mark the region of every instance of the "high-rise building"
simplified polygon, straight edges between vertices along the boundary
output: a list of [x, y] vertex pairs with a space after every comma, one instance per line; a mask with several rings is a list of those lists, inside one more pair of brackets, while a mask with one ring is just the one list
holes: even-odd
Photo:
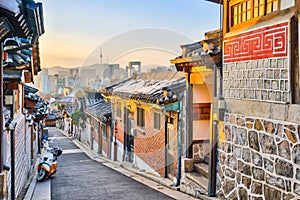
[[49, 94], [50, 94], [50, 83], [48, 69], [44, 68], [43, 67], [41, 74], [41, 79], [40, 79], [41, 81], [39, 87], [40, 88], [42, 93]]

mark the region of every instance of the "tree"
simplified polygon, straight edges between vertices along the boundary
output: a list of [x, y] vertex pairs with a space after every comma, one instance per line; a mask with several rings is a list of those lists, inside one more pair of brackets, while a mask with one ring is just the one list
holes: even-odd
[[84, 127], [84, 123], [80, 123], [80, 122], [85, 120], [85, 116], [84, 112], [80, 109], [77, 109], [72, 115], [71, 117], [72, 119], [73, 124], [78, 127], [79, 127], [79, 124], [83, 129]]

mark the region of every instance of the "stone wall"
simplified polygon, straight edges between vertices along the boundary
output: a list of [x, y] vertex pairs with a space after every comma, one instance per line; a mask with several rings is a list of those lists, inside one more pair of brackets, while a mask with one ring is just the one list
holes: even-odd
[[218, 197], [224, 199], [293, 199], [298, 199], [300, 196], [300, 127], [299, 123], [295, 123], [284, 121], [246, 115], [227, 113], [225, 119], [224, 135], [220, 135], [219, 150], [219, 156], [220, 160], [218, 170]]
[[200, 143], [193, 144], [193, 155], [194, 161], [195, 163], [204, 162], [205, 158], [207, 159], [209, 156], [209, 154], [211, 149], [209, 141], [204, 141]]
[[287, 57], [283, 58], [261, 59], [259, 60], [245, 61], [229, 63], [224, 63], [223, 74], [224, 98], [231, 98], [247, 100], [252, 100], [261, 101], [282, 103], [286, 103], [290, 102], [290, 93], [289, 80], [288, 76], [289, 72], [288, 68], [289, 66]]

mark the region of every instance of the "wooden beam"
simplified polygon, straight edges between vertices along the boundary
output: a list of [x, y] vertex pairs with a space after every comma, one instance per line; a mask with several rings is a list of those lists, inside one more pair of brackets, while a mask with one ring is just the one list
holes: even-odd
[[291, 55], [290, 63], [291, 79], [291, 88], [292, 98], [291, 103], [294, 103], [299, 104], [300, 102], [300, 80], [299, 59], [299, 39], [298, 22], [299, 24], [298, 16], [295, 15], [291, 18], [290, 23], [290, 29], [291, 45], [290, 49]]

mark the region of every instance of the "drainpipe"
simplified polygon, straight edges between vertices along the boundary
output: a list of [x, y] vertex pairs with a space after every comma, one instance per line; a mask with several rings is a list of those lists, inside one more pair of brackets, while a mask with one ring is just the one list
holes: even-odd
[[[7, 129], [10, 130], [10, 136], [11, 154], [11, 187], [11, 199], [14, 200], [15, 200], [15, 128], [17, 123], [13, 121], [13, 119], [12, 117], [9, 121], [11, 122], [8, 124], [6, 124]], [[11, 115], [13, 115], [12, 113]]]
[[109, 142], [110, 140], [109, 145], [110, 154], [108, 155], [110, 155], [110, 159], [112, 159], [112, 145], [111, 145], [113, 142], [114, 124], [113, 119], [111, 119], [110, 124], [110, 138]]
[[114, 154], [113, 161], [117, 161], [117, 145], [116, 136], [117, 132], [116, 134], [117, 126], [117, 121], [115, 121], [114, 126]]
[[181, 150], [182, 140], [181, 142], [182, 134], [182, 103], [183, 102], [179, 101], [179, 105], [178, 122], [178, 137], [177, 135], [178, 143], [178, 161], [176, 177], [176, 185], [175, 185], [176, 187], [180, 185], [181, 173]]
[[101, 134], [101, 129], [102, 131], [101, 124], [98, 120], [98, 126], [97, 130], [98, 136], [98, 148], [97, 152], [98, 154], [102, 154], [102, 145], [100, 145], [100, 140], [103, 140], [99, 138], [102, 136], [100, 136]]
[[193, 85], [189, 82], [191, 82], [190, 76], [191, 74], [189, 70], [187, 73], [188, 78], [187, 79], [187, 86], [186, 84], [187, 92], [187, 104], [189, 105], [187, 108], [187, 133], [186, 150], [186, 157], [189, 158], [193, 158]]

